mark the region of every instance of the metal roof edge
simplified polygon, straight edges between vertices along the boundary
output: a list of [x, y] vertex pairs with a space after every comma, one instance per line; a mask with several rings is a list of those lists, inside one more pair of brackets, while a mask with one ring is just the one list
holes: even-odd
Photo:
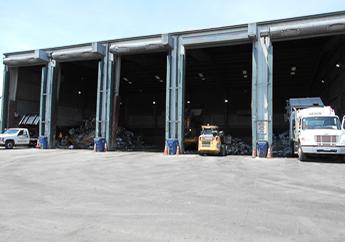
[[304, 20], [308, 20], [322, 18], [338, 16], [345, 15], [345, 9], [344, 11], [328, 12], [324, 13], [307, 15], [295, 17], [286, 18], [274, 20], [265, 21], [257, 22], [258, 25], [266, 25], [279, 23], [283, 23], [297, 21]]
[[[176, 35], [181, 35], [206, 32], [226, 30], [229, 29], [242, 28], [247, 27], [249, 23], [241, 24], [224, 26], [211, 28], [199, 29], [194, 30], [180, 31], [168, 33], [157, 34], [138, 36], [104, 40], [100, 41], [96, 41], [79, 44], [68, 45], [48, 48], [39, 49], [50, 52], [56, 50], [64, 49], [69, 48], [74, 48], [86, 46], [96, 42], [103, 44], [105, 44], [123, 41], [134, 40], [138, 40], [142, 39], [158, 37], [163, 34]], [[318, 14], [308, 15], [296, 17], [286, 18], [274, 20], [255, 22], [259, 25], [268, 25], [273, 24], [290, 22], [302, 20], [307, 20], [334, 16], [345, 15], [345, 11], [337, 11], [335, 12], [329, 12]], [[26, 51], [9, 52], [3, 53], [4, 56], [26, 54], [36, 50], [24, 50]]]

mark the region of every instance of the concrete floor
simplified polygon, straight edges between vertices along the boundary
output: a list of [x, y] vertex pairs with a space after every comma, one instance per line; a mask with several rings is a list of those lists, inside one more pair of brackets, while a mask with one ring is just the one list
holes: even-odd
[[300, 162], [292, 158], [278, 158], [266, 160], [232, 156], [224, 157], [201, 157], [197, 155], [189, 155], [174, 157], [165, 157], [159, 153], [120, 152], [108, 153], [95, 153], [91, 151], [48, 150], [20, 149], [10, 151], [0, 149], [0, 241], [171, 241], [345, 241], [345, 163]]

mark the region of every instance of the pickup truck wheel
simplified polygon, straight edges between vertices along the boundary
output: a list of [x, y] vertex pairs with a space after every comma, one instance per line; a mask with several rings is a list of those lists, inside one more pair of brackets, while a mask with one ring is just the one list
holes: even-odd
[[303, 152], [301, 147], [299, 144], [298, 151], [298, 159], [301, 161], [306, 161], [306, 156]]
[[14, 145], [14, 142], [10, 140], [9, 140], [5, 142], [5, 148], [8, 149], [13, 149]]

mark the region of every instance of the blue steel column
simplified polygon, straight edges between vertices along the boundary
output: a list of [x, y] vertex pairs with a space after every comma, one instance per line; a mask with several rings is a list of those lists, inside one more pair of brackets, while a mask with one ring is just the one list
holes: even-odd
[[256, 76], [255, 81], [253, 78], [253, 97], [257, 102], [253, 101], [253, 106], [252, 108], [255, 114], [252, 115], [253, 121], [253, 125], [255, 125], [256, 132], [253, 136], [253, 146], [258, 140], [263, 141], [267, 141], [269, 144], [269, 148], [268, 157], [272, 157], [272, 139], [273, 135], [272, 114], [273, 110], [272, 97], [272, 92], [273, 88], [272, 84], [273, 76], [273, 49], [270, 38], [269, 36], [259, 36], [253, 47], [253, 73], [256, 69]]
[[256, 123], [257, 117], [257, 54], [256, 39], [255, 39], [252, 46], [252, 101], [251, 105], [252, 125], [252, 157], [256, 157], [257, 155], [256, 145], [257, 139], [257, 121]]
[[48, 67], [47, 66], [43, 66], [45, 67], [42, 67], [41, 76], [41, 84], [40, 103], [40, 113], [39, 132], [39, 136], [44, 136], [45, 134], [46, 113], [46, 109], [47, 91], [47, 71]]
[[268, 39], [268, 122], [269, 120], [268, 127], [268, 143], [269, 141], [268, 157], [271, 158], [272, 156], [273, 134], [273, 47], [272, 43], [270, 39]]
[[170, 121], [170, 117], [171, 113], [170, 112], [170, 108], [171, 86], [171, 59], [172, 61], [171, 52], [170, 50], [167, 56], [167, 61], [166, 80], [166, 104], [165, 111], [166, 109], [165, 130], [165, 138], [166, 140], [170, 138], [171, 128]]
[[178, 78], [177, 89], [178, 93], [177, 108], [178, 121], [177, 126], [177, 131], [178, 139], [181, 151], [182, 153], [184, 150], [184, 123], [185, 94], [185, 49], [183, 45], [179, 45], [179, 50], [178, 48], [179, 53], [178, 68]]
[[101, 137], [106, 138], [108, 116], [109, 113], [107, 112], [108, 108], [108, 98], [109, 100], [108, 94], [110, 91], [110, 83], [108, 82], [108, 78], [109, 72], [108, 74], [109, 62], [109, 47], [107, 44], [106, 48], [105, 55], [99, 62], [98, 71], [98, 81], [97, 94], [96, 127], [96, 137]]
[[167, 63], [166, 98], [166, 132], [165, 134], [166, 140], [172, 138], [177, 140], [177, 127], [178, 123], [177, 114], [177, 90], [178, 68], [178, 39], [176, 36], [172, 36], [173, 48], [169, 52], [167, 59]]
[[54, 148], [55, 144], [56, 118], [56, 107], [57, 85], [57, 73], [59, 69], [58, 65], [55, 60], [51, 60], [48, 64], [47, 76], [46, 95], [46, 104], [45, 127], [45, 131], [44, 133], [46, 137], [47, 135], [48, 141], [48, 148]]
[[113, 100], [112, 98], [113, 105], [113, 109], [111, 110], [112, 114], [111, 131], [112, 132], [111, 139], [110, 147], [111, 149], [115, 149], [115, 143], [116, 135], [118, 127], [119, 117], [120, 99], [119, 99], [121, 70], [121, 57], [118, 55], [113, 55], [113, 59], [114, 59], [112, 66], [113, 72], [112, 70], [113, 75], [112, 77], [114, 82], [113, 89]]
[[102, 60], [104, 64], [103, 63], [102, 75], [101, 75], [103, 79], [103, 89], [102, 108], [102, 115], [101, 130], [101, 137], [107, 138], [106, 137], [106, 130], [108, 119], [107, 115], [108, 99], [108, 94], [110, 91], [108, 79], [109, 61], [109, 49], [107, 44], [106, 48], [106, 52], [105, 55]]
[[104, 63], [101, 59], [98, 63], [98, 73], [97, 92], [97, 97], [96, 116], [96, 124], [95, 137], [102, 137], [102, 112], [103, 94], [103, 77], [102, 79], [103, 67]]
[[112, 130], [114, 113], [113, 114], [114, 104], [114, 84], [115, 86], [114, 79], [114, 66], [113, 55], [110, 53], [108, 53], [108, 47], [107, 50], [107, 57], [106, 59], [107, 63], [107, 67], [105, 75], [106, 75], [107, 87], [107, 96], [106, 117], [105, 134], [106, 142], [108, 145], [108, 149], [112, 147], [113, 146], [113, 142], [112, 134], [113, 134]]
[[1, 113], [1, 124], [0, 129], [1, 127], [0, 133], [1, 131], [2, 133], [7, 126], [8, 112], [8, 108], [9, 90], [9, 82], [10, 74], [9, 69], [7, 65], [4, 65], [3, 80], [2, 101], [1, 104], [2, 104]]

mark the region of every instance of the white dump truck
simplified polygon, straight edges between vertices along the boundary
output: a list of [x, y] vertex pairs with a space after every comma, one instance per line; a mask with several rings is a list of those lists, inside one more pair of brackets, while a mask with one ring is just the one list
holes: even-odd
[[343, 127], [344, 127], [344, 120], [341, 125], [339, 118], [330, 106], [325, 106], [320, 98], [316, 97], [317, 98], [297, 98], [289, 99], [287, 108], [290, 125], [289, 135], [291, 147], [291, 154], [298, 154], [298, 158], [302, 161], [307, 159], [308, 156], [313, 155], [336, 155], [341, 156], [345, 161], [345, 135]]

